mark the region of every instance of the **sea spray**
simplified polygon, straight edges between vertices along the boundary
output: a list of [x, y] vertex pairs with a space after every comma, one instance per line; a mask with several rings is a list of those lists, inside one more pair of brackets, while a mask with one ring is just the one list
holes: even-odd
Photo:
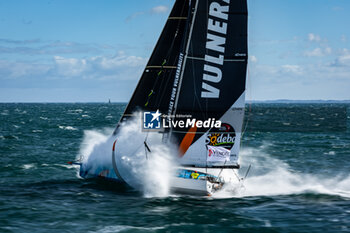
[[[116, 161], [120, 174], [127, 183], [136, 189], [143, 191], [146, 196], [167, 196], [169, 193], [169, 183], [174, 171], [173, 172], [176, 162], [171, 158], [175, 158], [171, 145], [166, 145], [162, 143], [162, 135], [156, 132], [143, 132], [141, 128], [141, 112], [135, 118], [124, 125], [122, 125], [118, 133], [116, 147]], [[149, 152], [145, 146], [145, 141], [152, 152]]]
[[[116, 158], [119, 171], [122, 176], [127, 183], [134, 188], [143, 192], [145, 196], [149, 197], [156, 196], [167, 196], [169, 193], [169, 181], [173, 173], [176, 166], [175, 156], [172, 148], [161, 143], [161, 134], [155, 133], [147, 133], [141, 131], [142, 125], [140, 121], [141, 117], [137, 117], [126, 125], [122, 126], [117, 136], [111, 136], [113, 129], [106, 129], [103, 131], [88, 130], [84, 132], [84, 138], [80, 152], [83, 164], [91, 174], [96, 174], [96, 170], [107, 169], [113, 172], [112, 161], [112, 147], [115, 140], [117, 140], [116, 147]], [[239, 171], [239, 177], [243, 177], [250, 163], [253, 166], [246, 180], [244, 180], [243, 185], [239, 184], [238, 179], [232, 171], [223, 171], [222, 175], [228, 183], [224, 188], [223, 192], [216, 193], [214, 197], [222, 198], [252, 196], [267, 196], [286, 195], [306, 193], [318, 193], [350, 197], [350, 175], [340, 175], [330, 177], [319, 174], [313, 174], [303, 173], [295, 170], [285, 162], [272, 156], [267, 153], [269, 145], [267, 142], [263, 147], [257, 148], [242, 148], [240, 155], [240, 163], [242, 167]], [[146, 152], [144, 142], [146, 139], [152, 153]]]
[[84, 131], [84, 136], [83, 140], [77, 160], [81, 162], [84, 170], [85, 171], [92, 176], [97, 174], [100, 170], [109, 170], [111, 167], [111, 150], [113, 142], [113, 138], [111, 137], [112, 129], [105, 129], [102, 131], [88, 130]]
[[[167, 196], [169, 193], [169, 181], [173, 174], [176, 162], [171, 158], [175, 158], [171, 145], [166, 145], [162, 143], [162, 135], [156, 132], [142, 132], [141, 113], [138, 113], [134, 119], [122, 124], [118, 131], [117, 135], [111, 135], [112, 130], [108, 130], [104, 132], [89, 131], [85, 131], [84, 138], [80, 152], [83, 156], [81, 160], [86, 171], [90, 174], [97, 174], [102, 170], [107, 170], [114, 175], [112, 160], [112, 152], [113, 144], [116, 140], [115, 149], [115, 158], [118, 171], [122, 178], [127, 184], [136, 189], [143, 192], [145, 196], [149, 197], [156, 196]], [[147, 151], [144, 143], [146, 140], [151, 152]]]
[[331, 177], [327, 177], [322, 175], [302, 173], [294, 170], [286, 163], [267, 154], [264, 147], [256, 149], [254, 148], [246, 148], [241, 151], [241, 162], [244, 166], [240, 171], [242, 177], [248, 165], [252, 165], [251, 171], [244, 183], [245, 190], [243, 194], [245, 196], [268, 196], [285, 195], [307, 193], [318, 193], [343, 196], [344, 197], [350, 197], [350, 175]]
[[[240, 155], [240, 163], [242, 166], [238, 174], [231, 170], [226, 170], [221, 173], [226, 182], [226, 183], [221, 191], [214, 193], [213, 198], [220, 198], [218, 199], [235, 197], [237, 198], [255, 196], [271, 196], [288, 195], [309, 193], [335, 195], [350, 198], [350, 176], [347, 174], [334, 177], [328, 177], [321, 175], [303, 173], [293, 170], [288, 164], [281, 160], [273, 157], [264, 151], [269, 147], [268, 143], [259, 148], [242, 148]], [[246, 179], [242, 179], [246, 174], [249, 165], [253, 166], [252, 167]]]

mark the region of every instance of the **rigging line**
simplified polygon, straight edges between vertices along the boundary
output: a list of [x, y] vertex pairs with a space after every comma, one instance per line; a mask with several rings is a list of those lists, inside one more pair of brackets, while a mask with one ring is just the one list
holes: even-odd
[[241, 177], [240, 179], [239, 174], [238, 176], [233, 168], [232, 170], [234, 174], [238, 180], [240, 183], [241, 181]]
[[[224, 168], [223, 167], [218, 175], [219, 178], [221, 174], [222, 173]], [[224, 167], [225, 167], [227, 160], [225, 160]]]
[[[193, 32], [194, 23], [197, 15], [198, 5], [199, 0], [197, 0], [196, 3], [195, 7], [195, 11], [194, 11], [189, 34], [188, 41], [186, 47], [184, 59], [182, 63], [183, 64], [181, 68], [181, 74], [179, 79], [178, 88], [174, 105], [174, 107], [172, 115], [174, 115], [176, 114], [178, 102], [181, 90], [182, 80], [183, 82], [184, 70], [188, 54], [190, 44]], [[171, 136], [172, 131], [172, 127], [170, 130], [170, 134], [169, 141]]]
[[144, 141], [145, 148], [146, 148], [148, 152], [152, 152], [151, 151], [146, 141]]
[[147, 152], [151, 153], [151, 151], [145, 139], [144, 143], [145, 149], [145, 154], [147, 161], [148, 159], [148, 153]]
[[[245, 118], [247, 119], [242, 133], [241, 139], [243, 137], [246, 131], [250, 121], [252, 113], [252, 102], [250, 102], [249, 105], [249, 112], [248, 117]], [[247, 66], [248, 75], [247, 76], [248, 82], [248, 86], [251, 87], [251, 83], [250, 76], [249, 63]], [[251, 89], [250, 87], [250, 91], [248, 93], [250, 96], [251, 99]], [[242, 139], [241, 142], [242, 144]]]
[[251, 169], [251, 164], [250, 164], [243, 179], [245, 180], [247, 177]]
[[148, 156], [146, 146], [145, 148], [145, 154], [146, 160], [148, 160]]

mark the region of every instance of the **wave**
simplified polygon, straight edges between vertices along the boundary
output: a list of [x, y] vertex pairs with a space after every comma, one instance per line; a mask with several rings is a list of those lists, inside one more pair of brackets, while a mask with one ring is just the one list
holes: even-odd
[[74, 131], [79, 130], [77, 128], [70, 126], [59, 126], [60, 129], [69, 130]]
[[100, 229], [101, 230], [93, 231], [89, 231], [90, 233], [94, 232], [97, 233], [108, 233], [125, 232], [135, 232], [133, 231], [142, 232], [153, 232], [166, 229], [166, 226], [156, 227], [140, 227], [124, 225], [113, 225], [109, 226], [105, 226]]
[[31, 131], [34, 133], [40, 133], [44, 131], [42, 130], [36, 129]]
[[22, 168], [26, 170], [32, 169], [36, 168], [36, 164], [25, 164], [21, 166], [23, 167]]
[[5, 139], [9, 139], [12, 140], [13, 139], [17, 140], [20, 138], [18, 136], [12, 135], [0, 135], [0, 139], [5, 140]]
[[[296, 171], [285, 162], [281, 160], [274, 158], [265, 152], [264, 148], [244, 148], [241, 153], [241, 164], [245, 165], [250, 164], [253, 166], [248, 178], [244, 182], [245, 190], [243, 194], [245, 196], [267, 196], [286, 195], [308, 193], [313, 193], [335, 195], [346, 197], [350, 197], [350, 176], [343, 177], [345, 176], [340, 175], [333, 177], [325, 177], [321, 175], [304, 173]], [[242, 174], [246, 169], [242, 168], [241, 170]]]

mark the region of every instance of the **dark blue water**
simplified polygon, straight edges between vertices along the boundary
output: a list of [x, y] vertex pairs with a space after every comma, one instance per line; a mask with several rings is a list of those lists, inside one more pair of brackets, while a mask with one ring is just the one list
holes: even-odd
[[122, 104], [0, 104], [0, 232], [350, 232], [350, 158], [349, 105], [341, 104], [254, 104], [247, 107], [247, 126], [243, 140], [241, 157], [242, 174], [250, 163], [253, 168], [245, 183], [246, 189], [242, 196], [211, 197], [171, 196], [160, 198], [147, 198], [141, 193], [124, 186], [105, 181], [91, 181], [78, 179], [76, 168], [70, 166], [65, 162], [73, 160], [93, 142], [86, 139], [86, 135], [96, 135], [96, 141], [99, 136], [111, 133], [126, 106]]

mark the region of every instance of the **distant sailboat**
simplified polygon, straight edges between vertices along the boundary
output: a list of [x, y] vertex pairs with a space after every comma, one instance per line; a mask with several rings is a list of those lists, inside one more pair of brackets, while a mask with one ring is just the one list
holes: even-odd
[[[135, 113], [142, 111], [144, 115], [144, 129], [160, 129], [163, 143], [173, 145], [177, 148], [179, 165], [177, 173], [170, 183], [173, 190], [193, 194], [207, 195], [221, 189], [226, 182], [221, 175], [223, 171], [233, 171], [232, 177], [236, 176], [234, 169], [239, 169], [238, 161], [245, 104], [245, 89], [248, 53], [247, 44], [247, 0], [176, 0], [167, 22], [139, 82], [114, 133], [116, 139], [121, 126], [131, 120]], [[112, 161], [115, 174], [108, 176], [120, 181], [125, 181], [118, 170], [116, 147], [114, 142]], [[145, 152], [151, 152], [152, 146], [147, 144], [147, 138], [141, 142], [145, 147]], [[82, 166], [79, 174], [84, 177], [88, 176], [87, 168]], [[153, 115], [147, 120], [145, 113]], [[98, 172], [99, 177], [106, 175]]]

